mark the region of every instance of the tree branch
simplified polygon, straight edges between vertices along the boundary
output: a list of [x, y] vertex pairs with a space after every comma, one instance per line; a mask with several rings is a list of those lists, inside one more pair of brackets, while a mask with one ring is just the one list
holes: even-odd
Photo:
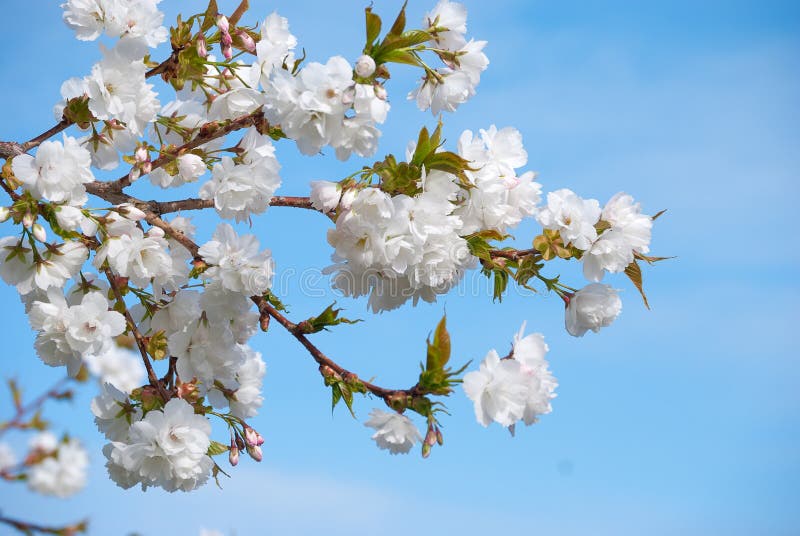
[[48, 390], [27, 404], [18, 406], [12, 419], [6, 422], [0, 423], [0, 436], [2, 436], [7, 430], [20, 427], [22, 418], [28, 413], [39, 409], [45, 401], [63, 393], [59, 391], [62, 386], [70, 381], [70, 377], [66, 376], [59, 380]]
[[85, 520], [75, 524], [62, 527], [45, 526], [25, 521], [9, 518], [4, 516], [0, 516], [0, 522], [13, 528], [24, 534], [31, 535], [35, 533], [55, 535], [66, 536], [71, 536], [80, 533], [85, 533], [88, 527], [88, 522]]
[[110, 268], [105, 268], [104, 271], [117, 302], [123, 310], [123, 314], [131, 332], [136, 342], [146, 369], [149, 382], [152, 386], [156, 388], [164, 402], [168, 401], [170, 397], [163, 385], [159, 380], [155, 373], [146, 350], [146, 345], [143, 337], [124, 302], [121, 293], [117, 284], [116, 276]]

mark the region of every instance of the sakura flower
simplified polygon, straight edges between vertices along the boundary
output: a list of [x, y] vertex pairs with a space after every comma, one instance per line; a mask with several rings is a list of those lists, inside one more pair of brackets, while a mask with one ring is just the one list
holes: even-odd
[[194, 413], [193, 407], [183, 400], [176, 398], [169, 401], [162, 410], [149, 411], [143, 420], [132, 423], [127, 441], [115, 441], [104, 448], [110, 477], [121, 487], [128, 488], [140, 483], [142, 490], [154, 485], [171, 492], [176, 490], [189, 491], [203, 485], [210, 475], [213, 462], [206, 453], [210, 443], [211, 425], [205, 417]]
[[544, 228], [558, 230], [565, 245], [572, 245], [581, 250], [588, 250], [593, 242], [597, 237], [597, 232], [594, 226], [600, 220], [601, 210], [597, 201], [592, 199], [588, 200], [581, 199], [573, 192], [567, 189], [561, 189], [547, 194], [547, 205], [537, 215], [539, 222]]
[[274, 264], [269, 250], [258, 251], [259, 243], [256, 237], [251, 235], [238, 236], [230, 225], [220, 222], [211, 240], [199, 248], [199, 255], [212, 266], [203, 274], [213, 280], [220, 281], [223, 287], [234, 292], [242, 292], [249, 296], [262, 294], [271, 286]]
[[493, 420], [505, 427], [511, 426], [524, 416], [529, 397], [529, 390], [527, 380], [521, 369], [522, 365], [519, 361], [512, 359], [505, 359], [501, 360], [495, 350], [490, 350], [482, 362], [478, 371], [472, 371], [466, 374], [463, 379], [463, 388], [468, 397], [473, 401], [476, 417], [479, 423], [486, 428]]
[[141, 408], [132, 406], [127, 395], [110, 384], [102, 384], [100, 394], [92, 399], [90, 408], [99, 431], [110, 441], [123, 441], [127, 439], [131, 423], [140, 420], [142, 415]]
[[53, 452], [30, 469], [27, 482], [30, 489], [45, 495], [51, 495], [63, 498], [73, 495], [79, 491], [85, 486], [87, 478], [88, 456], [85, 450], [76, 439], [70, 439], [57, 445]]
[[91, 155], [75, 138], [64, 135], [63, 142], [53, 141], [45, 141], [38, 148], [35, 156], [24, 154], [16, 156], [12, 161], [12, 169], [16, 178], [37, 198], [43, 198], [56, 203], [65, 202], [74, 205], [83, 205], [87, 199], [84, 184], [95, 180], [91, 170]]
[[128, 393], [141, 385], [145, 377], [145, 370], [141, 361], [141, 357], [134, 352], [115, 345], [111, 345], [103, 351], [95, 354], [88, 354], [84, 356], [84, 360], [88, 366], [90, 372], [99, 378], [102, 383], [110, 384], [121, 392]]
[[261, 214], [268, 208], [272, 196], [281, 183], [278, 173], [279, 165], [274, 157], [253, 159], [250, 163], [235, 164], [230, 157], [224, 157], [221, 162], [215, 165], [212, 171], [212, 179], [203, 185], [200, 191], [200, 198], [212, 200], [217, 211], [224, 219], [234, 218], [237, 222], [247, 220], [251, 214]]
[[566, 329], [572, 336], [581, 337], [589, 330], [599, 332], [601, 328], [611, 325], [621, 311], [622, 304], [616, 290], [610, 286], [598, 283], [592, 283], [577, 291], [569, 300], [566, 310]]
[[339, 203], [341, 196], [341, 186], [337, 183], [319, 180], [321, 181], [311, 181], [311, 192], [310, 197], [312, 206], [316, 209], [326, 213], [335, 209]]
[[417, 428], [409, 418], [404, 415], [394, 412], [388, 412], [377, 409], [373, 409], [370, 413], [370, 419], [365, 422], [365, 426], [370, 427], [376, 430], [372, 437], [380, 449], [389, 450], [391, 454], [408, 453], [415, 443], [421, 441], [422, 437]]

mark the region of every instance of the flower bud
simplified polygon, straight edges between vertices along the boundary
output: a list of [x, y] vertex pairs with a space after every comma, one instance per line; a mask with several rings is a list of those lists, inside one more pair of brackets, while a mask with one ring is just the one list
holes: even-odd
[[128, 175], [128, 179], [130, 182], [134, 182], [139, 178], [141, 174], [141, 170], [139, 168], [133, 167], [135, 168], [132, 168]]
[[232, 45], [233, 41], [232, 36], [228, 33], [224, 33], [221, 35], [220, 42], [222, 47], [229, 47]]
[[422, 457], [424, 458], [428, 458], [430, 454], [431, 450], [431, 446], [426, 442], [424, 442], [422, 446]]
[[35, 222], [32, 227], [32, 233], [34, 237], [37, 240], [41, 242], [45, 242], [47, 238], [47, 234], [43, 226]]
[[242, 47], [247, 51], [252, 53], [256, 51], [256, 44], [252, 37], [244, 30], [238, 30], [237, 34], [242, 43]]
[[248, 426], [244, 426], [244, 438], [247, 444], [251, 446], [255, 446], [259, 445], [258, 440], [260, 436], [254, 429]]
[[436, 431], [436, 440], [439, 446], [442, 446], [443, 444], [443, 435], [440, 430], [437, 426]]
[[367, 55], [361, 55], [357, 60], [355, 66], [355, 71], [358, 76], [364, 78], [369, 77], [375, 72], [376, 68], [376, 64], [374, 60], [371, 56]]
[[0, 223], [8, 220], [10, 216], [10, 209], [7, 207], [0, 207]]
[[158, 227], [151, 227], [146, 233], [148, 237], [155, 238], [164, 238], [165, 234], [164, 230]]
[[139, 221], [145, 219], [146, 215], [142, 210], [129, 203], [119, 204], [117, 208], [119, 214], [123, 215], [127, 219], [134, 221]]
[[257, 462], [261, 462], [263, 458], [262, 449], [258, 446], [252, 446], [248, 445], [246, 449], [247, 452], [250, 457]]
[[233, 56], [233, 51], [231, 46], [229, 45], [224, 45], [223, 43], [222, 48], [222, 52], [223, 56], [228, 60], [231, 60]]
[[134, 155], [134, 158], [137, 163], [142, 163], [146, 162], [150, 160], [149, 152], [145, 146], [141, 145], [136, 148]]
[[149, 161], [142, 163], [140, 167], [141, 169], [141, 173], [146, 174], [147, 174], [151, 173], [152, 169], [152, 163]]
[[206, 41], [203, 35], [200, 35], [197, 40], [196, 43], [197, 54], [202, 58], [206, 58], [208, 54]]
[[232, 440], [231, 445], [229, 452], [229, 462], [232, 466], [236, 466], [239, 461], [239, 450], [234, 440]]
[[429, 427], [424, 440], [424, 441], [427, 445], [431, 446], [431, 447], [436, 444], [437, 440], [435, 431], [433, 427]]
[[226, 16], [222, 15], [218, 15], [216, 21], [217, 26], [222, 33], [224, 34], [229, 32], [229, 22]]
[[33, 224], [35, 220], [35, 218], [30, 212], [26, 212], [22, 219], [22, 223], [25, 228], [30, 229], [30, 228]]

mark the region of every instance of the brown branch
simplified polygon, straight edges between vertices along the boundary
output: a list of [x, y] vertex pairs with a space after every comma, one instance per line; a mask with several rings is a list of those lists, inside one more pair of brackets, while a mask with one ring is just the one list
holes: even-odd
[[69, 382], [71, 378], [67, 376], [58, 380], [55, 384], [45, 392], [27, 404], [18, 406], [12, 419], [6, 422], [0, 423], [0, 436], [10, 429], [19, 428], [22, 424], [22, 418], [27, 414], [40, 408], [44, 402], [51, 398], [62, 394], [60, 390], [63, 385]]
[[532, 255], [538, 255], [541, 253], [535, 249], [526, 249], [522, 250], [510, 249], [501, 249], [499, 250], [491, 250], [490, 255], [494, 258], [504, 258], [513, 260], [517, 260], [524, 257]]
[[149, 383], [156, 388], [164, 403], [171, 398], [156, 375], [151, 363], [148, 355], [144, 338], [137, 326], [126, 306], [118, 286], [116, 276], [110, 268], [105, 268], [104, 271], [117, 302], [123, 310], [123, 314], [130, 330], [135, 340], [147, 372]]
[[65, 536], [72, 536], [79, 533], [85, 533], [88, 527], [88, 521], [84, 520], [75, 524], [61, 527], [56, 527], [40, 525], [25, 521], [9, 518], [4, 516], [0, 516], [0, 522], [9, 526], [25, 534], [31, 535], [37, 532], [41, 534], [47, 534]]
[[[200, 130], [200, 134], [190, 141], [176, 148], [169, 150], [151, 163], [151, 168], [156, 169], [172, 161], [182, 154], [206, 143], [240, 129], [255, 125], [262, 125], [265, 121], [261, 109], [251, 113], [241, 116], [222, 125], [217, 122], [206, 123]], [[125, 174], [116, 180], [108, 182], [96, 181], [85, 184], [87, 191], [103, 198], [100, 192], [111, 192], [118, 193], [131, 184], [130, 174]]]
[[62, 119], [55, 125], [46, 131], [26, 142], [21, 145], [23, 152], [26, 152], [38, 146], [44, 141], [61, 132], [73, 124], [71, 120], [62, 117]]
[[[149, 209], [161, 215], [171, 213], [187, 210], [200, 210], [210, 208], [214, 208], [214, 201], [194, 198], [180, 200], [163, 202], [153, 201], [146, 202]], [[289, 207], [317, 210], [311, 205], [311, 201], [309, 197], [290, 196], [273, 196], [270, 201], [270, 206]]]
[[[357, 375], [347, 370], [328, 357], [311, 342], [302, 331], [299, 325], [292, 322], [283, 315], [262, 296], [254, 296], [250, 298], [257, 306], [261, 315], [267, 315], [275, 320], [303, 345], [315, 361], [322, 367], [328, 367], [344, 379], [357, 378]], [[408, 389], [392, 390], [359, 379], [360, 383], [372, 394], [383, 399], [389, 407], [393, 407], [391, 401], [397, 397], [420, 396], [426, 394], [417, 384]]]

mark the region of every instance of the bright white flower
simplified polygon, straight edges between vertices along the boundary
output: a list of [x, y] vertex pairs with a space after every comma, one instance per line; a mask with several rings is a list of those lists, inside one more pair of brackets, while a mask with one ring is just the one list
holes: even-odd
[[440, 0], [431, 12], [427, 13], [423, 21], [423, 26], [440, 29], [443, 30], [436, 32], [436, 41], [443, 48], [450, 50], [458, 49], [464, 44], [464, 35], [467, 30], [467, 10], [462, 4], [445, 0]]
[[529, 388], [527, 378], [522, 372], [521, 363], [514, 359], [500, 359], [495, 350], [490, 350], [482, 362], [478, 371], [472, 371], [466, 374], [463, 379], [463, 388], [468, 397], [473, 401], [477, 421], [486, 428], [493, 420], [505, 427], [511, 426], [524, 416], [529, 397]]
[[142, 385], [146, 374], [139, 355], [134, 352], [112, 344], [102, 352], [97, 354], [89, 354], [84, 356], [84, 360], [88, 366], [90, 372], [99, 378], [102, 383], [106, 383], [125, 393], [129, 393], [134, 389]]
[[611, 325], [621, 311], [622, 304], [616, 290], [610, 286], [598, 283], [592, 283], [577, 291], [569, 300], [566, 310], [566, 329], [572, 336], [581, 337], [589, 330], [599, 332], [601, 328]]
[[[115, 3], [104, 0], [69, 0], [60, 6], [64, 10], [63, 17], [64, 21], [70, 28], [76, 32], [76, 39], [84, 41], [88, 41], [97, 39], [105, 28], [106, 20], [115, 16], [113, 10]], [[112, 8], [107, 15], [107, 5]]]
[[183, 378], [196, 378], [203, 383], [203, 391], [211, 387], [216, 380], [225, 385], [234, 385], [236, 378], [236, 374], [243, 362], [245, 357], [244, 351], [236, 343], [231, 330], [227, 326], [206, 322], [201, 319], [189, 325], [186, 330], [174, 333], [168, 337], [168, 346], [170, 354], [178, 359], [177, 364], [177, 372]]
[[57, 445], [56, 449], [46, 451], [53, 454], [45, 458], [30, 469], [27, 482], [30, 489], [45, 495], [51, 495], [63, 498], [73, 495], [82, 489], [86, 485], [88, 462], [88, 456], [85, 450], [76, 439], [70, 439]]
[[483, 49], [486, 45], [488, 41], [480, 41], [470, 40], [465, 46], [456, 52], [456, 62], [449, 66], [466, 74], [474, 86], [478, 85], [480, 80], [481, 74], [488, 67], [489, 63], [487, 56], [483, 53]]
[[263, 213], [268, 207], [272, 196], [281, 184], [278, 172], [280, 167], [275, 157], [254, 158], [250, 163], [235, 164], [230, 157], [223, 157], [222, 161], [214, 166], [212, 170], [212, 179], [203, 185], [200, 191], [200, 198], [205, 199], [213, 199], [215, 207], [220, 216], [227, 219], [233, 218], [237, 221], [245, 221], [253, 214]]
[[338, 183], [321, 180], [311, 182], [311, 192], [310, 197], [312, 206], [316, 209], [326, 213], [332, 211], [338, 206], [341, 195], [341, 187]]
[[52, 287], [62, 288], [67, 280], [76, 275], [88, 256], [88, 249], [82, 244], [78, 242], [68, 242], [39, 252], [39, 259], [34, 260], [31, 248], [21, 244], [18, 237], [5, 237], [0, 240], [0, 276], [6, 283], [16, 286], [18, 292], [23, 295], [27, 294], [36, 289], [46, 290]]
[[231, 120], [236, 118], [253, 112], [260, 108], [264, 103], [263, 95], [258, 91], [251, 88], [242, 87], [233, 89], [215, 97], [208, 112], [209, 119], [214, 121], [223, 120]]
[[274, 269], [274, 263], [269, 250], [259, 251], [259, 243], [257, 238], [253, 235], [238, 236], [230, 225], [220, 222], [211, 240], [199, 248], [199, 255], [211, 266], [203, 274], [210, 279], [221, 282], [222, 286], [231, 291], [243, 293], [249, 296], [262, 294], [271, 286]]
[[493, 229], [502, 233], [515, 226], [524, 218], [535, 214], [540, 200], [541, 185], [533, 180], [536, 176], [529, 171], [518, 177], [515, 170], [527, 164], [527, 154], [522, 143], [522, 137], [518, 130], [508, 127], [499, 130], [493, 125], [487, 130], [480, 130], [480, 139], [470, 131], [464, 131], [459, 139], [458, 150], [459, 155], [468, 160], [475, 171], [467, 171], [467, 176], [475, 187], [461, 192], [462, 202], [455, 212], [464, 222], [460, 233], [464, 235], [487, 229]]
[[64, 314], [63, 321], [66, 326], [65, 337], [67, 342], [72, 350], [81, 354], [95, 354], [105, 351], [111, 343], [112, 338], [121, 334], [125, 331], [126, 325], [125, 318], [119, 312], [110, 310], [108, 300], [100, 292], [89, 292], [83, 298], [80, 305], [71, 306]]
[[236, 375], [239, 386], [235, 391], [234, 398], [229, 401], [230, 411], [235, 416], [246, 419], [256, 416], [263, 402], [262, 388], [263, 378], [266, 372], [266, 366], [260, 353], [246, 346], [241, 346], [245, 354], [245, 359]]
[[152, 90], [153, 86], [146, 83], [145, 75], [147, 68], [142, 59], [147, 50], [136, 40], [121, 40], [113, 49], [105, 51], [104, 58], [93, 67], [91, 75], [85, 77], [86, 91], [89, 97], [89, 108], [95, 117], [105, 120], [116, 119], [124, 123], [131, 132], [138, 136], [144, 134], [146, 126], [154, 120], [159, 109], [157, 94]]
[[55, 215], [59, 226], [64, 230], [77, 231], [87, 236], [93, 236], [97, 231], [97, 223], [86, 216], [81, 209], [70, 205], [54, 205]]
[[463, 71], [455, 71], [449, 68], [442, 68], [437, 70], [438, 78], [428, 75], [423, 78], [419, 86], [407, 95], [409, 100], [415, 100], [419, 109], [423, 111], [430, 109], [433, 115], [439, 115], [442, 111], [453, 112], [462, 104], [475, 95], [475, 85], [472, 81], [469, 74]]
[[585, 277], [591, 281], [597, 282], [601, 281], [606, 271], [614, 273], [621, 272], [633, 261], [635, 253], [649, 253], [649, 243], [651, 238], [652, 218], [641, 213], [640, 205], [634, 201], [631, 196], [621, 192], [614, 195], [604, 208], [602, 214], [602, 220], [609, 223], [610, 228], [601, 234], [588, 251], [582, 257]]
[[548, 348], [543, 336], [538, 333], [524, 335], [525, 325], [524, 322], [519, 332], [515, 337], [512, 353], [514, 359], [520, 363], [520, 372], [527, 379], [528, 387], [528, 395], [522, 419], [526, 425], [530, 425], [538, 421], [538, 416], [550, 413], [552, 409], [549, 401], [555, 397], [554, 391], [558, 384], [548, 368], [548, 364], [545, 358]]
[[275, 69], [280, 69], [285, 63], [291, 70], [294, 62], [293, 50], [297, 44], [297, 39], [290, 33], [287, 19], [280, 16], [276, 13], [272, 13], [266, 18], [261, 27], [261, 38], [256, 46], [257, 61], [253, 65], [254, 72], [261, 80], [262, 87], [268, 87], [270, 76]]
[[600, 219], [601, 211], [598, 201], [592, 199], [586, 200], [582, 199], [569, 189], [561, 189], [547, 194], [547, 206], [540, 210], [537, 216], [540, 224], [547, 229], [558, 230], [565, 245], [571, 245], [581, 250], [587, 251], [597, 237], [597, 232], [594, 226]]
[[208, 170], [203, 160], [200, 156], [190, 153], [182, 155], [177, 159], [179, 174], [183, 183], [194, 182]]
[[7, 443], [3, 442], [0, 445], [0, 473], [1, 473], [13, 467], [17, 464], [17, 460], [16, 455], [11, 447]]
[[246, 295], [238, 292], [233, 292], [223, 287], [222, 282], [212, 282], [206, 285], [199, 302], [209, 323], [225, 327], [230, 330], [236, 343], [243, 344], [258, 331], [259, 313], [253, 309], [252, 303]]
[[108, 459], [109, 476], [121, 487], [128, 488], [140, 482], [142, 489], [152, 486], [158, 486], [170, 492], [177, 490], [190, 491], [205, 483], [210, 475], [213, 462], [206, 453], [210, 443], [211, 425], [205, 417], [194, 413], [193, 407], [183, 400], [178, 398], [169, 401], [162, 410], [151, 411], [140, 421], [135, 422], [130, 426], [128, 441], [114, 442], [104, 448], [104, 453]]
[[84, 184], [96, 180], [91, 171], [91, 155], [75, 138], [64, 135], [63, 142], [53, 141], [45, 141], [38, 148], [35, 156], [24, 154], [15, 157], [12, 161], [12, 169], [16, 178], [37, 198], [43, 198], [56, 203], [65, 202], [74, 205], [83, 205], [88, 201]]
[[164, 16], [156, 7], [161, 0], [69, 0], [60, 6], [64, 9], [63, 19], [68, 26], [76, 32], [76, 38], [83, 41], [96, 40], [104, 30], [110, 37], [135, 38], [142, 38], [150, 47], [154, 47], [167, 39], [167, 30], [161, 25]]
[[153, 236], [146, 236], [140, 228], [133, 226], [125, 227], [126, 234], [116, 236], [109, 236], [98, 250], [93, 262], [98, 269], [106, 259], [112, 270], [119, 275], [129, 278], [134, 285], [141, 287], [147, 287], [153, 278], [167, 278], [172, 274], [173, 264], [172, 259], [167, 251], [168, 243], [164, 238]]
[[404, 415], [394, 412], [386, 412], [379, 409], [373, 409], [370, 413], [370, 419], [365, 422], [365, 426], [374, 428], [376, 431], [372, 438], [380, 449], [389, 450], [391, 454], [408, 453], [415, 443], [423, 440], [417, 428], [409, 418]]
[[93, 398], [91, 402], [91, 411], [95, 417], [94, 421], [100, 431], [109, 441], [123, 441], [127, 439], [131, 422], [140, 420], [142, 413], [141, 408], [131, 406], [127, 395], [110, 384], [103, 384], [99, 395]]

